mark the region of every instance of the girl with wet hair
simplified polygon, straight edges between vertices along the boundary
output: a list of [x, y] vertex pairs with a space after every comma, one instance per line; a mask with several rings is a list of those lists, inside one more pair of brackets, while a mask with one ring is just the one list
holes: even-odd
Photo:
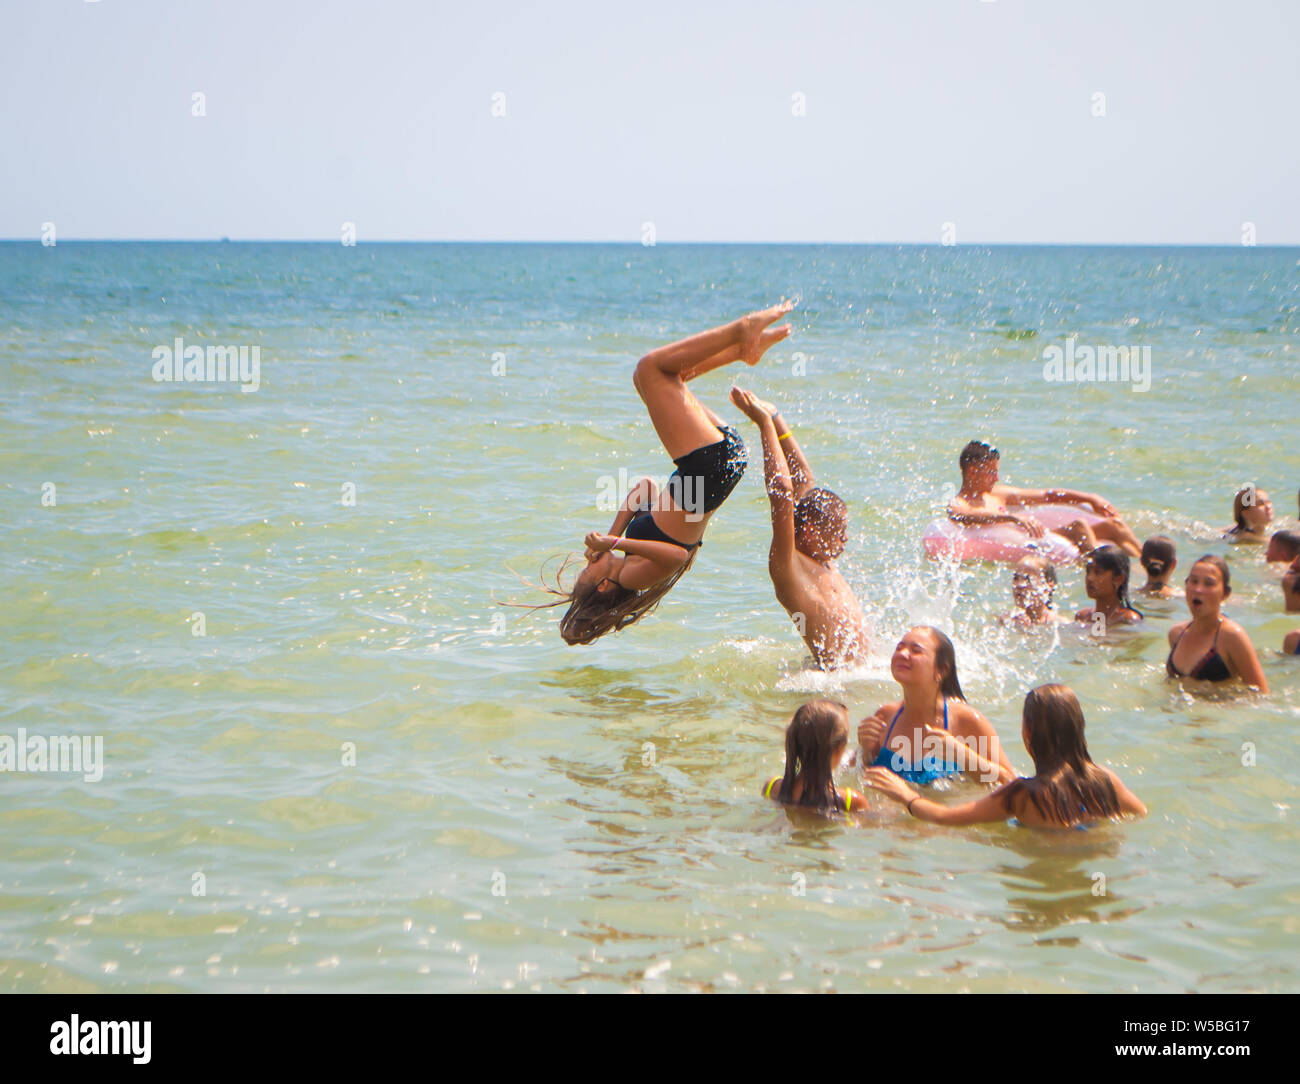
[[1012, 818], [1020, 826], [1042, 828], [1072, 828], [1122, 816], [1146, 816], [1146, 806], [1108, 769], [1091, 760], [1084, 735], [1084, 717], [1075, 693], [1065, 685], [1049, 684], [1034, 689], [1026, 696], [1022, 714], [1022, 739], [1035, 767], [1034, 776], [1018, 778], [981, 799], [949, 807], [921, 796], [895, 774], [876, 767], [868, 770], [866, 783], [904, 805], [911, 816], [938, 824], [961, 825], [1002, 821]]
[[1126, 553], [1114, 546], [1105, 545], [1096, 549], [1088, 556], [1085, 568], [1085, 592], [1094, 602], [1094, 606], [1076, 613], [1076, 621], [1096, 624], [1101, 622], [1105, 629], [1113, 625], [1135, 623], [1144, 619], [1142, 613], [1133, 606], [1129, 598], [1130, 560]]
[[891, 659], [891, 674], [903, 689], [903, 700], [883, 705], [872, 717], [863, 721], [857, 729], [863, 764], [883, 767], [919, 786], [964, 773], [986, 783], [1007, 782], [1015, 773], [992, 725], [983, 715], [967, 703], [958, 678], [955, 651], [951, 640], [941, 631], [928, 625], [911, 628], [899, 641]]
[[848, 710], [845, 704], [822, 699], [803, 704], [796, 712], [786, 730], [785, 739], [786, 761], [784, 775], [771, 778], [763, 788], [764, 796], [784, 804], [803, 807], [826, 815], [864, 813], [869, 809], [862, 796], [850, 789], [838, 790], [834, 784], [834, 774], [844, 756], [850, 735]]

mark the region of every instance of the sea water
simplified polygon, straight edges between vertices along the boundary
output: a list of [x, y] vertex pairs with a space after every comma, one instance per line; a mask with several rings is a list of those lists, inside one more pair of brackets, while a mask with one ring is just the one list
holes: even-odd
[[[1278, 654], [1290, 617], [1259, 548], [1223, 544], [1233, 493], [1250, 482], [1273, 496], [1280, 528], [1296, 521], [1300, 250], [1287, 249], [522, 245], [0, 244], [0, 637], [0, 736], [103, 743], [99, 777], [57, 762], [0, 773], [0, 990], [583, 990], [1278, 991], [1300, 989], [1300, 660]], [[887, 655], [911, 623], [934, 623], [953, 634], [966, 695], [994, 723], [1020, 771], [1019, 708], [1029, 687], [1063, 680], [1080, 695], [1093, 758], [1114, 768], [1151, 809], [1148, 820], [1075, 833], [923, 825], [879, 798], [864, 826], [790, 817], [758, 792], [783, 767], [782, 728], [808, 697], [841, 699], [856, 721], [897, 696]], [[1171, 534], [1184, 572], [1203, 551], [1227, 555], [1235, 589], [1225, 612], [1251, 633], [1273, 692], [1193, 695], [1165, 678], [1166, 633], [1186, 604], [1152, 601], [1144, 626], [1100, 640], [1079, 629], [1017, 635], [995, 621], [1011, 605], [1009, 568], [925, 561], [919, 537], [957, 487], [957, 451], [972, 437], [998, 445], [1004, 482], [1097, 491], [1118, 506], [1140, 536]], [[698, 562], [649, 619], [585, 648], [563, 645], [556, 611], [499, 606], [548, 599], [520, 583], [610, 524], [610, 485], [672, 470], [630, 382], [632, 365], [647, 350], [785, 297], [797, 297], [793, 334], [752, 371], [737, 364], [693, 385], [750, 443], [751, 469], [710, 525]], [[815, 673], [767, 578], [769, 522], [755, 429], [726, 400], [733, 380], [780, 405], [823, 483], [849, 502], [851, 541], [841, 563], [874, 626], [874, 657], [850, 674]], [[1061, 570], [1061, 609], [1087, 606], [1078, 569]], [[980, 793], [960, 783], [944, 801]]]

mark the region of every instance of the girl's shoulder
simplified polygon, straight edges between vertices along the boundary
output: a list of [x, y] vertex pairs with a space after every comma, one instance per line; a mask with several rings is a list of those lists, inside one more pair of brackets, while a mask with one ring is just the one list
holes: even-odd
[[766, 782], [761, 790], [765, 798], [774, 798], [778, 787], [784, 777], [779, 775], [773, 777]]
[[888, 720], [892, 720], [893, 716], [904, 706], [902, 701], [888, 702], [877, 709], [873, 717]]
[[950, 725], [964, 728], [974, 728], [983, 729], [991, 726], [984, 715], [965, 700], [950, 699], [948, 702], [949, 708]]
[[1118, 774], [1108, 766], [1094, 762], [1095, 765], [1108, 780], [1118, 789], [1123, 787], [1122, 781]]
[[1231, 642], [1253, 646], [1248, 633], [1240, 624], [1225, 617], [1221, 627], [1221, 637]]

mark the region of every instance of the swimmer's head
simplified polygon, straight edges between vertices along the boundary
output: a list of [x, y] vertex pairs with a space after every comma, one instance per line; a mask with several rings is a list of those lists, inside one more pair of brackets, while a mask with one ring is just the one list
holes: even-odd
[[794, 510], [795, 546], [801, 553], [815, 560], [831, 560], [841, 556], [847, 541], [847, 509], [844, 501], [830, 490], [820, 487], [809, 490], [796, 504]]
[[1124, 609], [1134, 609], [1129, 598], [1129, 584], [1131, 565], [1128, 555], [1118, 547], [1111, 544], [1105, 544], [1094, 549], [1088, 557], [1085, 569], [1085, 592], [1092, 600], [1108, 600], [1114, 595]]
[[1287, 530], [1276, 531], [1271, 537], [1266, 552], [1266, 562], [1290, 562], [1300, 555], [1300, 533]]
[[955, 650], [949, 637], [940, 630], [931, 626], [916, 626], [908, 631], [898, 643], [891, 659], [891, 674], [900, 685], [936, 685], [944, 697], [965, 700], [958, 678]]
[[1198, 559], [1192, 566], [1185, 581], [1185, 593], [1189, 609], [1194, 617], [1204, 614], [1215, 614], [1224, 601], [1231, 595], [1230, 574], [1228, 564], [1220, 557], [1207, 554]]
[[959, 466], [962, 474], [964, 486], [975, 483], [991, 487], [998, 479], [999, 453], [997, 449], [985, 442], [971, 440], [962, 450], [959, 456]]
[[696, 551], [692, 551], [691, 556], [680, 569], [664, 581], [639, 591], [623, 587], [616, 582], [623, 561], [611, 552], [600, 553], [582, 569], [569, 592], [558, 588], [544, 588], [570, 604], [560, 622], [560, 634], [568, 645], [590, 644], [608, 632], [621, 630], [652, 611], [667, 592], [693, 563]]
[[788, 801], [797, 778], [802, 774], [804, 782], [799, 804], [829, 810], [838, 808], [833, 781], [834, 773], [846, 750], [850, 734], [848, 709], [845, 704], [823, 699], [806, 702], [796, 712], [786, 731], [785, 740], [786, 761], [784, 774], [778, 796]]
[[1022, 737], [1039, 775], [1049, 774], [1065, 763], [1082, 773], [1084, 764], [1091, 762], [1084, 735], [1084, 716], [1076, 694], [1067, 686], [1059, 684], [1046, 684], [1030, 691], [1025, 698], [1022, 716]]
[[1057, 582], [1057, 574], [1054, 566], [1046, 558], [1039, 556], [1029, 556], [1021, 559], [1014, 568], [1012, 579], [1013, 597], [1017, 606], [1027, 611], [1032, 607], [1050, 605], [1052, 601]]
[[1269, 495], [1252, 484], [1244, 487], [1234, 496], [1233, 513], [1235, 530], [1258, 532], [1265, 528], [1273, 518], [1273, 509]]
[[1146, 540], [1143, 545], [1139, 562], [1152, 580], [1163, 581], [1177, 565], [1176, 549], [1172, 540], [1165, 536], [1156, 535]]

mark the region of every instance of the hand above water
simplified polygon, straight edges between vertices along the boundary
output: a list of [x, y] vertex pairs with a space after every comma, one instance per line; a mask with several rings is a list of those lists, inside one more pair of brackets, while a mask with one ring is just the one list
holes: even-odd
[[756, 424], [771, 417], [774, 412], [772, 405], [759, 399], [750, 392], [737, 386], [732, 386], [730, 393], [731, 402]]
[[870, 787], [901, 803], [905, 804], [919, 797], [909, 785], [891, 770], [881, 767], [870, 767], [863, 773], [863, 782]]
[[1046, 529], [1039, 521], [1028, 515], [1018, 515], [1014, 517], [1014, 522], [1021, 527], [1033, 538], [1041, 538], [1045, 536]]
[[879, 753], [888, 726], [883, 719], [875, 716], [863, 720], [858, 727], [858, 738], [863, 754], [863, 764], [869, 764], [875, 760]]
[[610, 550], [619, 541], [618, 537], [606, 535], [594, 531], [587, 534], [585, 541], [588, 561], [593, 560], [602, 553]]

